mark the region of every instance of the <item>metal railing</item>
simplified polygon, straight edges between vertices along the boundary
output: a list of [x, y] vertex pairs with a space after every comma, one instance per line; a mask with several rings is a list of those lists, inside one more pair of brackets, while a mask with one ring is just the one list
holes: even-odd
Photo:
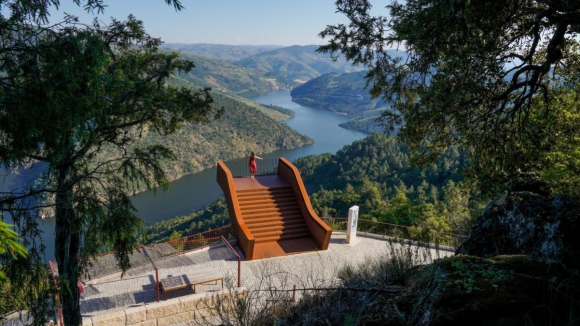
[[[249, 161], [246, 157], [223, 162], [230, 171], [233, 177], [239, 177], [250, 176]], [[257, 169], [257, 173], [254, 175], [274, 175], [278, 173], [278, 164], [279, 158], [265, 158], [261, 160], [256, 160]]]
[[[360, 232], [384, 236], [399, 239], [403, 239], [419, 241], [425, 243], [427, 242], [450, 247], [457, 248], [464, 242], [467, 236], [465, 235], [441, 232], [425, 228], [399, 225], [369, 220], [359, 218], [357, 222], [357, 233]], [[340, 218], [324, 217], [322, 218], [333, 230], [342, 231], [347, 230], [347, 222], [348, 218]]]
[[[134, 249], [130, 259], [131, 268], [141, 267], [147, 265], [151, 265], [153, 261], [163, 259], [171, 256], [175, 256], [206, 247], [221, 242], [222, 237], [231, 238], [233, 233], [230, 225], [223, 227], [191, 235], [161, 243], [142, 246]], [[88, 272], [90, 280], [114, 274], [120, 272], [117, 262], [114, 256], [114, 252], [107, 252], [92, 258], [91, 266]], [[59, 285], [57, 281], [58, 273], [58, 266], [56, 261], [50, 261], [49, 264], [52, 275], [55, 282], [55, 286], [58, 290]], [[156, 268], [153, 262], [154, 270]]]
[[169, 256], [178, 255], [194, 250], [200, 249], [212, 245], [221, 241], [221, 237], [225, 237], [227, 240], [233, 236], [231, 225], [228, 225], [223, 227], [188, 236], [173, 240], [167, 241], [167, 244], [174, 248], [175, 252], [168, 255], [164, 255], [165, 257]]
[[221, 239], [225, 244], [233, 253], [237, 258], [238, 264], [238, 288], [241, 287], [241, 258], [234, 248], [233, 248], [229, 242], [225, 237], [221, 236]]

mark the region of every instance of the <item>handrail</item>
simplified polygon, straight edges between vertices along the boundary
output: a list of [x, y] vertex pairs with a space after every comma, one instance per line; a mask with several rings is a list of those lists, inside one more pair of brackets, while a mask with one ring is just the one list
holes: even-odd
[[212, 245], [215, 241], [219, 241], [222, 235], [226, 234], [230, 237], [229, 233], [231, 228], [231, 224], [223, 227], [218, 228], [183, 237], [165, 242], [176, 250], [176, 255], [182, 254], [205, 247]]
[[[385, 225], [395, 227], [404, 228], [409, 229], [414, 227], [412, 226], [402, 225], [390, 223], [371, 220], [367, 219], [359, 218], [358, 221], [369, 222], [374, 224]], [[458, 234], [452, 233], [435, 231], [440, 235], [443, 235], [456, 237], [460, 237], [467, 238], [468, 236], [469, 235], [462, 234]], [[349, 219], [346, 217], [322, 217], [321, 219], [325, 220], [326, 219], [331, 219], [337, 221], [346, 221]]]
[[[201, 232], [194, 234], [189, 235], [179, 238], [171, 240], [168, 240], [167, 243], [171, 243], [175, 242], [178, 243], [179, 241], [183, 241], [183, 239], [188, 239], [184, 241], [189, 241], [190, 237], [196, 240], [195, 238], [203, 237], [203, 239], [206, 239], [219, 238], [219, 235], [223, 235], [223, 231], [229, 229], [227, 228], [231, 228], [231, 225], [228, 225], [224, 226], [206, 231]], [[208, 234], [214, 234], [216, 235], [212, 237], [208, 237]]]
[[[468, 237], [467, 235], [444, 232], [440, 232], [432, 229], [388, 223], [359, 218], [358, 221], [357, 232], [362, 232], [366, 234], [372, 234], [396, 238], [402, 239], [417, 240], [424, 236], [428, 237], [426, 241], [432, 242], [433, 240], [432, 236], [436, 236], [436, 244], [450, 246], [456, 248]], [[338, 217], [323, 217], [322, 219], [329, 222], [328, 223], [335, 231], [343, 231], [347, 229], [346, 225], [348, 218]], [[428, 231], [428, 233], [423, 233], [424, 231]]]
[[228, 210], [235, 235], [238, 240], [238, 245], [247, 260], [251, 260], [254, 259], [254, 249], [255, 239], [241, 217], [241, 212], [238, 205], [238, 201], [234, 185], [233, 177], [225, 164], [221, 160], [217, 164], [217, 181], [224, 193], [228, 207]]
[[[238, 177], [249, 176], [250, 174], [249, 167], [249, 163], [248, 159], [244, 157], [245, 158], [238, 158], [223, 162], [230, 172], [234, 178]], [[273, 175], [277, 174], [278, 162], [278, 158], [264, 158], [256, 160], [256, 165], [257, 169], [256, 176], [265, 175]]]
[[314, 240], [315, 240], [322, 250], [327, 250], [330, 242], [330, 238], [333, 230], [315, 213], [310, 202], [309, 197], [299, 173], [298, 169], [290, 162], [284, 158], [280, 158], [279, 161], [278, 173], [285, 181], [289, 183], [292, 187], [308, 228]]
[[238, 288], [241, 287], [241, 258], [225, 237], [221, 236], [222, 241], [226, 244], [226, 245], [234, 254], [237, 258], [238, 260]]

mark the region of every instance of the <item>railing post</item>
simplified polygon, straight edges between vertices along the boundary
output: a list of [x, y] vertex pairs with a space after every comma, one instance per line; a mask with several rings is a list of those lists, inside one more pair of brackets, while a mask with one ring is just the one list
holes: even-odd
[[156, 290], [157, 302], [161, 301], [160, 300], [159, 285], [159, 281], [158, 270], [159, 269], [155, 268], [156, 276]]
[[[223, 162], [224, 164], [229, 170], [233, 177], [240, 177], [249, 176], [249, 163], [246, 157], [235, 159]], [[257, 176], [264, 175], [270, 175], [277, 174], [277, 170], [278, 162], [279, 158], [265, 158], [256, 162], [257, 166]]]
[[294, 284], [293, 289], [292, 302], [295, 303], [296, 301], [295, 297], [296, 295], [296, 284]]
[[241, 259], [238, 255], [237, 259], [238, 257], [238, 288], [241, 287]]

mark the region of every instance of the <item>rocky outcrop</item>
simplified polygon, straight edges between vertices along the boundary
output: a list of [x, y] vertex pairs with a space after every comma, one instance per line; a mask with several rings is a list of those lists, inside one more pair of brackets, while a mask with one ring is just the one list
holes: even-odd
[[409, 283], [406, 292], [395, 300], [401, 314], [407, 317], [405, 325], [427, 325], [431, 326], [472, 325], [575, 325], [578, 321], [579, 301], [574, 299], [580, 294], [580, 288], [576, 285], [577, 277], [564, 268], [560, 263], [542, 261], [534, 257], [517, 255], [486, 258], [463, 255], [441, 259], [426, 270], [422, 281]]
[[551, 197], [529, 191], [517, 191], [503, 194], [490, 202], [470, 233], [468, 238], [457, 251], [458, 254], [466, 254], [484, 257], [489, 257], [506, 254], [520, 254], [534, 256], [547, 261], [559, 261], [569, 268], [579, 270], [580, 266], [580, 201], [576, 198], [565, 196], [557, 196]]
[[434, 264], [431, 276], [425, 278], [423, 284], [410, 290], [411, 296], [402, 295], [399, 300], [403, 302], [409, 298], [417, 298], [408, 324], [417, 325], [548, 325], [580, 325], [580, 288], [579, 284], [580, 258], [580, 199], [568, 196], [553, 196], [549, 185], [532, 173], [521, 173], [507, 184], [509, 190], [497, 197], [489, 203], [471, 231], [467, 239], [459, 248], [455, 257], [440, 260]]
[[[416, 266], [401, 273], [402, 277], [398, 278], [388, 268], [374, 276], [355, 279], [365, 284], [384, 284], [373, 298], [368, 292], [350, 305], [361, 308], [360, 316], [350, 313], [351, 319], [360, 318], [359, 324], [392, 326], [409, 325], [433, 326], [474, 325], [500, 326], [523, 325], [580, 325], [580, 199], [567, 196], [553, 196], [549, 185], [530, 173], [521, 173], [508, 184], [509, 190], [490, 202], [455, 256], [436, 260], [433, 264]], [[355, 297], [351, 292], [344, 292], [341, 301]], [[398, 291], [386, 291], [394, 284], [398, 285]], [[390, 266], [395, 260], [385, 262], [385, 266]], [[354, 281], [346, 285], [353, 287]], [[345, 315], [343, 324], [347, 324]]]

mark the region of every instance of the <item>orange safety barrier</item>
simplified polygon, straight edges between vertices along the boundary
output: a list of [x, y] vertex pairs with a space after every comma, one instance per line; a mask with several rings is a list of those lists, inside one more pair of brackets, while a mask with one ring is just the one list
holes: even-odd
[[238, 246], [241, 250], [247, 260], [251, 260], [255, 258], [254, 247], [255, 239], [241, 218], [241, 214], [235, 189], [233, 178], [229, 170], [223, 162], [219, 161], [217, 164], [217, 181], [224, 193], [224, 194], [228, 208], [230, 219], [234, 235], [237, 239]]
[[297, 168], [285, 158], [280, 158], [279, 162], [278, 171], [279, 176], [291, 185], [309, 230], [314, 241], [319, 245], [322, 250], [328, 249], [332, 232], [332, 230], [314, 211], [310, 202], [309, 197], [304, 186], [302, 179]]

